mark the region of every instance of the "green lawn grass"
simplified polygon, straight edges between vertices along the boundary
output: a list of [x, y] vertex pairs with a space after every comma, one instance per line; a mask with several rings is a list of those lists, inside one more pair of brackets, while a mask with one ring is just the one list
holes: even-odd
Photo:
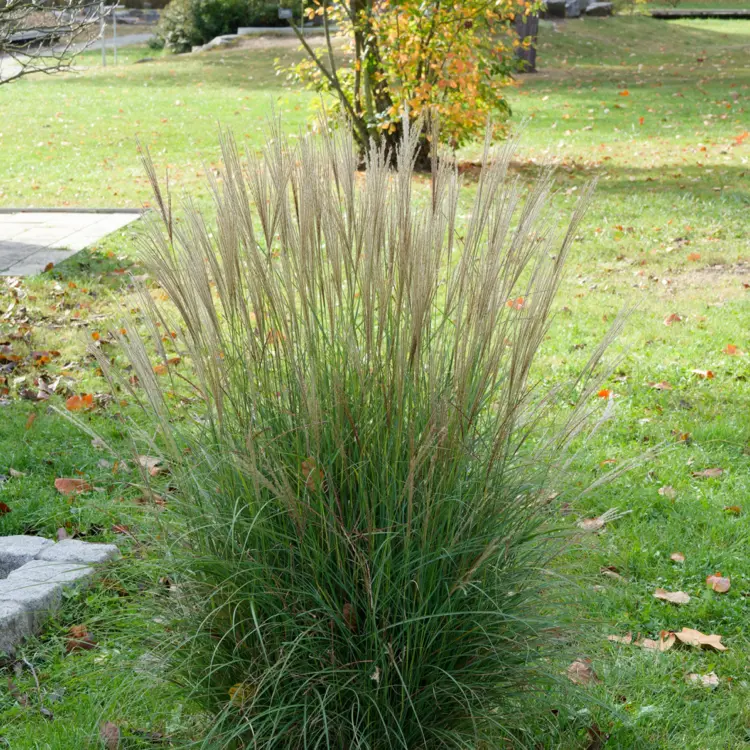
[[[616, 417], [590, 441], [578, 462], [581, 486], [653, 447], [661, 450], [611, 485], [583, 496], [565, 498], [564, 524], [616, 507], [629, 513], [608, 526], [606, 533], [576, 536], [556, 572], [570, 577], [570, 606], [582, 627], [551, 672], [563, 673], [571, 657], [588, 657], [601, 681], [572, 694], [564, 690], [544, 696], [546, 720], [530, 724], [523, 748], [590, 748], [593, 724], [609, 735], [606, 750], [740, 748], [750, 742], [750, 689], [747, 683], [750, 507], [750, 355], [750, 135], [750, 21], [662, 22], [639, 16], [541, 25], [538, 74], [524, 76], [509, 94], [522, 140], [514, 168], [523, 177], [558, 164], [559, 207], [567, 210], [590, 178], [599, 177], [595, 200], [579, 232], [537, 376], [552, 383], [580, 366], [622, 307], [636, 307], [612, 355], [621, 357], [607, 386], [615, 393]], [[273, 58], [294, 52], [270, 49], [160, 58], [152, 63], [95, 68], [75, 76], [24, 81], [0, 89], [0, 205], [137, 205], [150, 199], [133, 142], [137, 133], [178, 191], [195, 191], [217, 161], [217, 127], [228, 126], [252, 148], [259, 146], [272, 107], [290, 131], [307, 125], [313, 97], [290, 87], [273, 69]], [[114, 460], [91, 446], [91, 439], [49, 408], [64, 399], [35, 403], [18, 398], [40, 373], [69, 374], [74, 392], [103, 393], [105, 386], [85, 348], [130, 289], [123, 269], [131, 267], [136, 229], [128, 228], [41, 277], [24, 280], [19, 291], [0, 284], [0, 317], [18, 294], [17, 310], [1, 323], [14, 351], [61, 350], [46, 366], [26, 364], [9, 374], [0, 437], [1, 474], [13, 468], [26, 474], [6, 480], [0, 495], [12, 511], [0, 516], [0, 533], [52, 533], [63, 525], [89, 539], [120, 540], [129, 567], [148, 554], [136, 541], [153, 526], [153, 507], [132, 502], [143, 493], [143, 479], [133, 467], [122, 473], [99, 461]], [[161, 686], [153, 685], [132, 710], [112, 704], [113, 686], [103, 680], [100, 650], [64, 655], [64, 630], [80, 618], [101, 623], [100, 648], [118, 666], [143, 658], [143, 650], [103, 621], [129, 597], [111, 597], [106, 586], [93, 589], [86, 602], [74, 601], [23, 653], [39, 669], [44, 695], [64, 690], [51, 723], [39, 713], [36, 701], [22, 707], [8, 694], [0, 696], [0, 734], [13, 749], [85, 747], [84, 738], [104, 717], [126, 727], [134, 747], [147, 746], [140, 731], [186, 734], [177, 697], [162, 700]], [[606, 641], [609, 634], [658, 637], [659, 631], [684, 627], [724, 635], [727, 653], [674, 649], [662, 654]], [[114, 415], [131, 408], [116, 401], [80, 417], [126, 457], [129, 446]], [[95, 489], [69, 502], [53, 489], [58, 476], [83, 476]], [[691, 603], [678, 607], [653, 598], [656, 587], [688, 592]], [[720, 595], [705, 588], [705, 577], [718, 570], [732, 578], [731, 591]], [[688, 684], [686, 674], [715, 671], [721, 681], [714, 690]], [[22, 691], [35, 695], [34, 678], [27, 670], [14, 679]], [[693, 473], [717, 466], [725, 471], [718, 478], [696, 478]], [[599, 574], [607, 566], [615, 566], [624, 582]], [[132, 633], [149, 631], [133, 614]], [[123, 55], [126, 62], [149, 52], [144, 48]], [[477, 148], [467, 148], [460, 158], [476, 160]], [[675, 550], [685, 554], [684, 565], [669, 560]], [[711, 370], [715, 377], [704, 380], [692, 370]], [[724, 353], [730, 343], [741, 353]]]

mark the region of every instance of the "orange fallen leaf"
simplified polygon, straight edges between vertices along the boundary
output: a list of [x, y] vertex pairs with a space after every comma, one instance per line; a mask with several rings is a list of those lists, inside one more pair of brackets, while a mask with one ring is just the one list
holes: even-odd
[[645, 121], [645, 117], [641, 116], [640, 118], [639, 116], [639, 125], [643, 125]]
[[92, 489], [90, 485], [82, 479], [70, 478], [56, 478], [54, 484], [56, 489], [62, 494], [66, 496], [69, 496], [82, 493]]
[[724, 506], [723, 510], [733, 515], [739, 516], [741, 514], [742, 510], [741, 506], [735, 505], [730, 506]]
[[65, 651], [69, 654], [77, 651], [86, 650], [90, 650], [96, 647], [97, 643], [87, 630], [86, 625], [74, 625], [69, 628], [68, 635], [65, 646]]
[[27, 418], [25, 425], [25, 430], [30, 430], [34, 423], [37, 417], [36, 412], [30, 412]]
[[523, 308], [525, 302], [524, 297], [520, 296], [515, 299], [510, 299], [506, 302], [506, 306], [512, 309], [519, 310]]
[[743, 353], [735, 344], [729, 344], [722, 350], [725, 355], [731, 356], [737, 356]]
[[730, 588], [731, 583], [729, 577], [723, 577], [720, 571], [706, 577], [706, 584], [714, 591], [718, 593], [726, 593]]
[[652, 595], [656, 598], [671, 603], [680, 605], [689, 603], [690, 599], [690, 596], [684, 592], [680, 591], [674, 592], [669, 592], [662, 588], [657, 588]]
[[594, 671], [591, 665], [591, 659], [577, 659], [569, 665], [566, 671], [566, 675], [571, 682], [581, 685], [587, 685], [593, 682], [599, 682], [600, 680]]
[[619, 96], [626, 97], [630, 95], [630, 94], [629, 90], [625, 89], [626, 90], [619, 91], [618, 94]]
[[692, 262], [696, 262], [700, 260], [701, 257], [700, 253], [696, 252], [692, 252], [687, 255], [687, 260]]
[[83, 394], [81, 395], [75, 395], [68, 398], [65, 404], [67, 410], [72, 411], [90, 409], [94, 406], [93, 394]]
[[692, 369], [692, 373], [703, 379], [712, 379], [715, 377], [714, 372], [710, 370]]
[[697, 630], [685, 627], [679, 632], [675, 632], [674, 635], [682, 644], [700, 648], [711, 648], [720, 651], [726, 651], [728, 648], [721, 643], [722, 636], [714, 634], [708, 635], [704, 634]]
[[612, 398], [614, 394], [611, 390], [606, 388], [602, 388], [597, 394], [598, 397], [607, 399]]
[[158, 375], [164, 375], [168, 373], [168, 367], [164, 364], [158, 364], [153, 367], [153, 372]]
[[673, 323], [682, 322], [682, 319], [680, 315], [676, 313], [671, 313], [665, 317], [664, 322], [663, 320], [665, 326], [671, 326]]

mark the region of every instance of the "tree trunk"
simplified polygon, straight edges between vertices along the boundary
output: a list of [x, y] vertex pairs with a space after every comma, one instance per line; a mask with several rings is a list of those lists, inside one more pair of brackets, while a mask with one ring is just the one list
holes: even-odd
[[516, 50], [516, 56], [521, 62], [522, 72], [536, 72], [536, 50], [539, 21], [539, 15], [533, 15], [523, 16], [517, 15], [515, 21], [515, 25], [519, 38], [523, 40], [530, 37], [532, 41], [530, 47], [519, 46]]

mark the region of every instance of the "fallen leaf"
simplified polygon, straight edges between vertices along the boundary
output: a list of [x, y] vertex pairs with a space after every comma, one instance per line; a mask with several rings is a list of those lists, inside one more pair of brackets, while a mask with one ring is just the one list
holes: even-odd
[[738, 516], [740, 515], [742, 511], [741, 507], [737, 505], [731, 506], [724, 506], [723, 510], [731, 514]]
[[722, 350], [724, 354], [731, 356], [737, 356], [743, 353], [741, 351], [737, 346], [733, 344], [729, 344]]
[[4, 515], [11, 512], [11, 508], [5, 503], [0, 501], [0, 515]]
[[604, 733], [595, 721], [587, 730], [588, 738], [588, 743], [585, 748], [585, 750], [602, 750], [609, 739], [610, 735]]
[[606, 524], [617, 519], [630, 512], [631, 511], [626, 511], [623, 513], [619, 512], [617, 508], [611, 508], [604, 513], [597, 517], [581, 519], [578, 523], [578, 527], [586, 531], [595, 532], [603, 529]]
[[649, 384], [652, 389], [659, 390], [672, 390], [673, 386], [666, 381], [662, 381], [657, 383], [651, 383]]
[[618, 94], [619, 96], [626, 97], [630, 95], [630, 94], [629, 90], [625, 89], [626, 90], [619, 91]]
[[94, 406], [93, 394], [83, 394], [81, 395], [74, 395], [68, 398], [65, 403], [66, 410], [73, 411], [90, 409]]
[[139, 455], [137, 458], [138, 464], [143, 468], [147, 470], [150, 476], [157, 476], [165, 471], [162, 465], [162, 460], [155, 457], [144, 455]]
[[105, 722], [100, 725], [100, 737], [105, 745], [106, 750], [118, 750], [120, 745], [120, 731], [118, 726], [111, 722]]
[[611, 390], [606, 388], [602, 388], [597, 394], [598, 397], [607, 399], [612, 398], [614, 394]]
[[82, 493], [91, 490], [91, 486], [83, 480], [74, 478], [56, 478], [54, 484], [56, 489], [63, 495], [68, 496]]
[[656, 650], [660, 652], [666, 651], [672, 648], [676, 640], [675, 634], [669, 631], [660, 631], [659, 641], [647, 638], [640, 639], [635, 642], [636, 645], [648, 650]]
[[618, 571], [615, 566], [600, 567], [600, 572], [601, 574], [619, 581], [625, 582], [626, 580]]
[[692, 475], [695, 478], [716, 478], [722, 475], [724, 471], [722, 468], [714, 467], [697, 472], [693, 472]]
[[16, 470], [12, 467], [9, 468], [9, 473], [11, 477], [16, 478], [20, 478], [25, 476], [27, 475], [23, 472]]
[[30, 430], [34, 423], [37, 417], [36, 412], [30, 412], [27, 418], [25, 425], [25, 430]]
[[89, 633], [85, 625], [74, 625], [69, 628], [68, 637], [66, 640], [65, 650], [68, 654], [84, 650], [90, 650], [96, 647], [97, 643]]
[[609, 641], [628, 645], [632, 643], [633, 640], [631, 631], [624, 636], [610, 635], [606, 636]]
[[665, 317], [664, 322], [663, 320], [665, 326], [671, 326], [673, 323], [682, 322], [682, 319], [680, 315], [676, 313], [671, 313]]
[[658, 490], [658, 494], [666, 497], [673, 500], [676, 496], [676, 490], [671, 486], [663, 486]]
[[577, 659], [570, 664], [566, 671], [566, 675], [573, 683], [581, 685], [587, 685], [593, 682], [599, 682], [600, 680], [592, 668], [590, 659]]
[[701, 648], [705, 647], [714, 649], [718, 651], [726, 651], [728, 648], [721, 643], [722, 636], [714, 634], [706, 635], [697, 630], [685, 627], [679, 632], [675, 632], [674, 635], [681, 643], [691, 646]]
[[680, 605], [689, 603], [690, 599], [690, 596], [684, 592], [680, 591], [674, 592], [669, 592], [662, 588], [657, 588], [653, 594], [655, 598], [666, 601], [671, 603]]
[[713, 688], [719, 686], [719, 678], [712, 670], [712, 672], [702, 675], [695, 673], [687, 674], [687, 680], [694, 684], [700, 685], [703, 687], [708, 687]]
[[714, 372], [710, 370], [692, 369], [692, 373], [703, 379], [712, 379], [715, 377]]
[[683, 553], [679, 552], [675, 552], [670, 555], [670, 559], [675, 562], [680, 563], [684, 563], [685, 561], [685, 556]]
[[306, 488], [310, 491], [316, 491], [323, 486], [324, 480], [324, 475], [322, 471], [316, 464], [314, 458], [308, 458], [302, 461], [301, 468], [302, 477]]
[[687, 255], [687, 260], [693, 262], [697, 262], [701, 257], [700, 253], [696, 252], [692, 252]]
[[726, 593], [730, 588], [731, 583], [729, 577], [723, 577], [720, 572], [715, 572], [714, 574], [710, 575], [706, 578], [706, 584], [714, 591], [718, 593]]
[[228, 692], [231, 704], [235, 706], [240, 707], [252, 700], [257, 691], [256, 687], [250, 684], [246, 683], [237, 683], [231, 687]]

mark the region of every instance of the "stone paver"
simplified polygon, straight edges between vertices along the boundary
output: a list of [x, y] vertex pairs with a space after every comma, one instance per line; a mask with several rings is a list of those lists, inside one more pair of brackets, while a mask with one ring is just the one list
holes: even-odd
[[17, 535], [15, 536], [0, 537], [0, 579], [7, 577], [11, 571], [34, 559], [48, 547], [56, 545], [53, 540], [39, 537]]
[[56, 264], [113, 232], [131, 223], [141, 216], [139, 211], [113, 213], [95, 212], [34, 211], [30, 210], [13, 213], [0, 213], [0, 275], [21, 276], [39, 273], [50, 263]]
[[84, 584], [95, 572], [93, 565], [113, 559], [119, 555], [116, 545], [93, 544], [76, 540], [64, 540], [59, 542], [32, 536], [0, 537], [0, 652], [12, 653], [18, 642], [38, 629], [43, 623], [61, 604], [63, 589]]

